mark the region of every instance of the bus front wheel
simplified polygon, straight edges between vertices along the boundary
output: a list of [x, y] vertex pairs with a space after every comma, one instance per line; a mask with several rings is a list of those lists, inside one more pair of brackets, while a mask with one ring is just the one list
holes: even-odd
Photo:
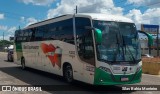
[[25, 68], [25, 59], [23, 57], [21, 60], [21, 66], [24, 71]]
[[73, 71], [71, 65], [66, 65], [64, 71], [64, 77], [66, 81], [70, 83], [73, 82]]

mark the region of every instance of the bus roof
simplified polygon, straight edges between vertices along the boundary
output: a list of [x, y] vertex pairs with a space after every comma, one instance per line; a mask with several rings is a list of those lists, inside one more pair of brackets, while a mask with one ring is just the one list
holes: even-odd
[[82, 15], [85, 16], [83, 15], [89, 16], [94, 20], [99, 20], [112, 21], [123, 22], [127, 22], [132, 23], [134, 22], [130, 19], [123, 16], [113, 15], [104, 14], [100, 13], [82, 13], [78, 15]]
[[[110, 21], [125, 22], [133, 23], [133, 21], [131, 19], [121, 16], [110, 15], [98, 13], [79, 13], [74, 15], [76, 15], [76, 17], [86, 17], [90, 18], [94, 20], [99, 20]], [[35, 27], [51, 23], [56, 22], [67, 19], [72, 18], [74, 14], [67, 14], [65, 15], [64, 15], [57, 17], [49, 19], [39, 22], [32, 24], [25, 28], [24, 29], [32, 28]]]

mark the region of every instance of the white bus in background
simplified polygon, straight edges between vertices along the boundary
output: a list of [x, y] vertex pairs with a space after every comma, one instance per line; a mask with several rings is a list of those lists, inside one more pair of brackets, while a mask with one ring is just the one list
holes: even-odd
[[63, 76], [69, 82], [76, 80], [95, 85], [105, 85], [128, 84], [138, 83], [141, 81], [142, 69], [142, 63], [141, 59], [140, 46], [138, 38], [138, 34], [135, 25], [132, 20], [124, 17], [111, 15], [101, 14], [76, 14], [75, 15], [69, 14], [61, 16], [40, 22], [31, 25], [24, 29], [15, 31], [15, 44], [14, 55], [15, 63], [22, 65], [22, 69], [25, 69], [25, 67], [29, 67], [44, 71]]

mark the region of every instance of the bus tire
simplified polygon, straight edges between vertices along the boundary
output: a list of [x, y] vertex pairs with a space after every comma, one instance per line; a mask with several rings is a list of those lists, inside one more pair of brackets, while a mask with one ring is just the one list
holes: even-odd
[[64, 71], [63, 73], [65, 74], [63, 74], [66, 81], [69, 83], [73, 82], [73, 72], [72, 68], [70, 64], [67, 64], [64, 68], [63, 72]]
[[24, 71], [25, 67], [26, 69], [25, 64], [25, 59], [23, 57], [21, 60], [21, 67]]

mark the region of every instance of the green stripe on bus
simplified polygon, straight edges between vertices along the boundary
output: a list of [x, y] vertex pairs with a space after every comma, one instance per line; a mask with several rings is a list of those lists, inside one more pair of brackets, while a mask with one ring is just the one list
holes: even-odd
[[14, 44], [16, 45], [16, 52], [22, 52], [22, 45], [23, 44], [19, 43]]
[[22, 56], [23, 56], [22, 43], [15, 43], [16, 48], [15, 46], [16, 49], [17, 61], [21, 60]]

